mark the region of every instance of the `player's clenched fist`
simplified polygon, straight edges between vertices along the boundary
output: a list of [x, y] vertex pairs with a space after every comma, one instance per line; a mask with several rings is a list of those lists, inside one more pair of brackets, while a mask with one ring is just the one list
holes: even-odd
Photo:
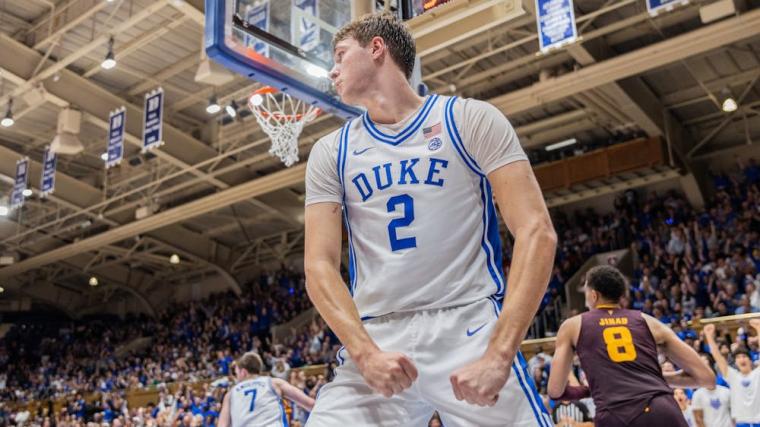
[[358, 368], [370, 388], [388, 398], [403, 391], [411, 386], [418, 376], [418, 372], [412, 361], [405, 355], [401, 353], [391, 352], [376, 351], [360, 357], [356, 362]]
[[498, 393], [502, 389], [508, 378], [509, 374], [509, 366], [499, 362], [486, 356], [454, 372], [450, 377], [451, 382], [455, 397], [459, 400], [464, 400], [469, 403], [481, 406], [492, 406], [498, 401]]

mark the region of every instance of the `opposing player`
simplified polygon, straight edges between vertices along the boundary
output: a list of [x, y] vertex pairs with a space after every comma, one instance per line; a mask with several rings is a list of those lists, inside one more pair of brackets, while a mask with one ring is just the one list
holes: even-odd
[[[552, 399], [576, 400], [590, 393], [596, 406], [595, 426], [604, 427], [665, 427], [686, 426], [685, 420], [669, 386], [684, 387], [710, 386], [715, 384], [715, 376], [694, 350], [680, 340], [672, 330], [654, 318], [638, 311], [620, 308], [619, 301], [626, 289], [625, 277], [616, 269], [609, 266], [597, 266], [587, 272], [585, 286], [586, 305], [591, 310], [566, 320], [559, 328], [547, 391]], [[590, 388], [566, 386], [574, 351], [577, 352]], [[681, 369], [664, 377], [658, 362], [657, 346], [662, 349], [667, 357]]]
[[[335, 380], [323, 388], [306, 426], [423, 426], [437, 409], [445, 426], [547, 426], [552, 425], [517, 350], [546, 290], [556, 246], [556, 236], [535, 177], [511, 125], [500, 111], [485, 102], [434, 95], [420, 98], [408, 83], [415, 61], [415, 43], [406, 26], [390, 15], [368, 15], [342, 28], [334, 38], [335, 66], [329, 74], [342, 101], [367, 108], [367, 113], [347, 123], [342, 129], [321, 139], [312, 149], [307, 168], [305, 226], [305, 262], [307, 289], [313, 303], [343, 343]], [[503, 273], [494, 196], [515, 243], [507, 288]], [[344, 284], [340, 274], [343, 219], [348, 237], [350, 283]]]
[[315, 401], [297, 388], [283, 380], [260, 375], [263, 363], [259, 355], [253, 352], [249, 352], [240, 357], [235, 363], [235, 372], [237, 383], [231, 386], [224, 398], [219, 420], [218, 427], [239, 427], [246, 426], [269, 427], [286, 427], [288, 423], [282, 403], [282, 398], [287, 398], [308, 411], [312, 410]]
[[[736, 427], [760, 427], [760, 367], [753, 368], [749, 353], [745, 348], [740, 348], [734, 351], [734, 357], [736, 368], [730, 367], [715, 341], [715, 324], [708, 324], [703, 329], [711, 354], [714, 359], [720, 372], [729, 384], [731, 416], [736, 423]], [[760, 338], [760, 318], [750, 319], [750, 326], [755, 329]]]

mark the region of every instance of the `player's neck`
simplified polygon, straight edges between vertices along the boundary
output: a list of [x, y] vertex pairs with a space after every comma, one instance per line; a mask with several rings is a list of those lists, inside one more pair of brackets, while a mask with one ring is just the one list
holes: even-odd
[[615, 303], [605, 302], [600, 302], [595, 305], [595, 309], [603, 310], [604, 309], [617, 309], [621, 308], [619, 304]]
[[402, 121], [407, 118], [420, 108], [424, 99], [416, 94], [406, 81], [400, 81], [392, 78], [385, 80], [379, 80], [378, 85], [365, 96], [365, 106], [372, 121], [381, 124], [394, 124]]

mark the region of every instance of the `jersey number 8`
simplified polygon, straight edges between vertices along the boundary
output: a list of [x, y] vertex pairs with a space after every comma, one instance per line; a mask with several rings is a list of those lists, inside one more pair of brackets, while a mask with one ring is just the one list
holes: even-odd
[[613, 362], [619, 363], [623, 362], [634, 361], [637, 356], [635, 347], [633, 344], [633, 338], [629, 329], [624, 326], [616, 326], [604, 329], [603, 334], [604, 341], [606, 345], [608, 355]]

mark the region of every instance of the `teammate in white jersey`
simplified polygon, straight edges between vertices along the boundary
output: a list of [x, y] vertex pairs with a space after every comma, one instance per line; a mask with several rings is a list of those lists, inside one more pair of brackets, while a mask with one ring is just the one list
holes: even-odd
[[[333, 39], [335, 65], [329, 74], [343, 102], [366, 107], [367, 113], [347, 123], [343, 128], [321, 139], [312, 149], [307, 168], [305, 224], [306, 231], [305, 266], [308, 292], [315, 306], [345, 346], [338, 354], [339, 363], [334, 381], [323, 388], [307, 426], [424, 426], [437, 409], [445, 426], [551, 426], [551, 422], [518, 350], [545, 291], [553, 262], [557, 239], [537, 182], [512, 126], [499, 110], [485, 102], [432, 95], [422, 99], [408, 83], [414, 65], [415, 45], [409, 30], [392, 15], [368, 15], [342, 28]], [[501, 251], [494, 198], [515, 241], [508, 286], [502, 271]], [[344, 220], [349, 249], [349, 284], [344, 284], [339, 271]]]
[[[760, 367], [752, 368], [752, 363], [749, 353], [743, 349], [735, 350], [734, 356], [737, 369], [730, 366], [725, 358], [720, 352], [715, 340], [715, 324], [707, 324], [703, 330], [712, 356], [715, 360], [719, 370], [726, 380], [730, 388], [730, 408], [732, 417], [736, 423], [736, 427], [760, 427]], [[750, 319], [750, 324], [757, 332], [760, 337], [760, 319]]]
[[224, 398], [221, 412], [218, 427], [284, 427], [288, 426], [287, 418], [282, 403], [282, 398], [287, 398], [308, 411], [312, 410], [315, 401], [302, 391], [281, 379], [260, 375], [263, 365], [261, 358], [254, 352], [248, 352], [235, 362], [236, 384], [232, 385]]

